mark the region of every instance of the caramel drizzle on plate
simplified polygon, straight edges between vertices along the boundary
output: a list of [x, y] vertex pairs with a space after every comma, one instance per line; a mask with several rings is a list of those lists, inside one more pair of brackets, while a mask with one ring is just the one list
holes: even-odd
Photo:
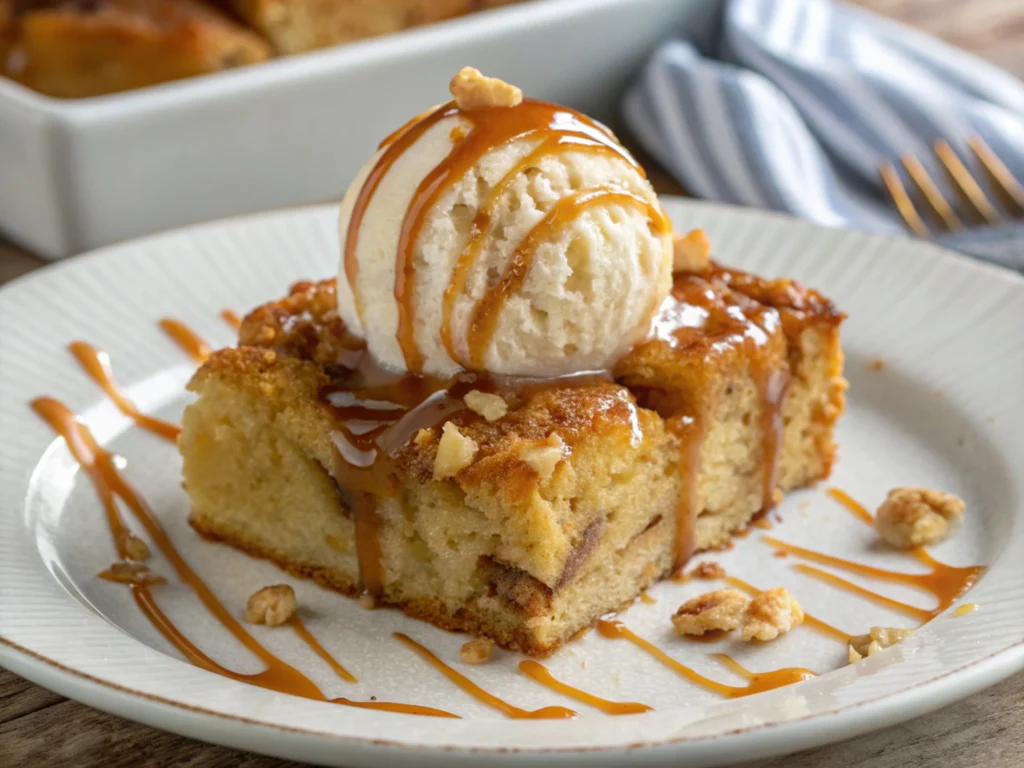
[[[493, 209], [513, 177], [542, 156], [574, 149], [612, 154], [622, 159], [642, 174], [640, 167], [605, 127], [571, 109], [527, 98], [514, 107], [489, 107], [461, 110], [453, 101], [411, 121], [381, 142], [382, 151], [355, 199], [344, 246], [344, 268], [354, 296], [356, 311], [362, 322], [364, 314], [359, 292], [355, 289], [358, 272], [357, 249], [362, 221], [380, 183], [396, 161], [432, 127], [447, 118], [459, 118], [470, 123], [470, 130], [456, 141], [446, 157], [426, 175], [418, 187], [403, 217], [396, 254], [394, 294], [398, 310], [397, 338], [409, 372], [421, 372], [424, 358], [415, 340], [414, 272], [413, 252], [427, 215], [439, 198], [470, 171], [488, 152], [517, 140], [539, 140], [539, 145], [501, 180], [476, 217], [470, 242], [460, 258], [445, 294], [443, 339], [446, 347], [453, 352], [451, 337], [451, 307], [461, 288], [493, 214]], [[670, 224], [658, 206], [623, 190], [605, 190], [602, 195], [559, 206], [551, 221], [547, 216], [523, 240], [531, 247], [520, 246], [504, 276], [472, 310], [474, 331], [468, 359], [478, 367], [506, 298], [520, 284], [532, 261], [536, 245], [548, 237], [556, 221], [559, 227], [593, 203], [622, 203], [626, 194], [634, 207], [639, 200], [658, 231], [667, 232]], [[537, 228], [548, 233], [543, 238]]]
[[537, 710], [526, 710], [516, 707], [486, 691], [439, 659], [435, 654], [403, 633], [393, 633], [393, 637], [411, 649], [461, 689], [482, 703], [498, 710], [514, 719], [566, 719], [578, 717], [577, 713], [573, 710], [558, 706], [545, 707]]
[[177, 425], [142, 413], [132, 401], [124, 396], [114, 378], [107, 353], [83, 341], [76, 341], [69, 344], [69, 349], [80, 365], [93, 381], [97, 384], [124, 415], [132, 419], [137, 426], [173, 443], [175, 442], [181, 430]]
[[605, 638], [627, 640], [644, 651], [677, 674], [707, 690], [727, 698], [738, 698], [801, 682], [817, 676], [815, 672], [802, 668], [784, 668], [762, 673], [750, 672], [729, 657], [723, 654], [712, 654], [715, 658], [748, 681], [747, 686], [730, 686], [708, 678], [673, 658], [659, 648], [635, 633], [618, 620], [600, 619], [597, 624], [598, 632]]
[[220, 313], [220, 317], [230, 326], [235, 330], [241, 329], [242, 319], [235, 311], [225, 308]]
[[619, 702], [608, 700], [585, 691], [558, 680], [541, 664], [533, 660], [525, 660], [518, 663], [519, 670], [535, 681], [556, 692], [598, 709], [610, 715], [616, 715], [637, 714], [654, 710], [650, 706], [635, 702]]
[[181, 321], [171, 318], [164, 318], [159, 321], [160, 328], [187, 354], [199, 362], [204, 362], [212, 352], [210, 345], [189, 327]]
[[[815, 562], [877, 579], [911, 586], [930, 593], [936, 598], [937, 603], [935, 609], [925, 609], [887, 597], [850, 582], [836, 575], [806, 564], [793, 565], [794, 569], [809, 576], [923, 622], [930, 620], [949, 607], [975, 584], [985, 570], [983, 566], [956, 567], [939, 562], [919, 546], [906, 553], [931, 570], [925, 573], [914, 574], [877, 568], [790, 544], [769, 536], [763, 536], [763, 541], [778, 550]], [[840, 503], [858, 519], [873, 526], [874, 518], [868, 510], [840, 489], [829, 489], [829, 495]]]
[[[65, 442], [76, 461], [90, 479], [104, 509], [118, 557], [127, 560], [130, 533], [118, 510], [118, 499], [128, 508], [172, 567], [181, 581], [190, 587], [212, 616], [250, 652], [264, 663], [266, 669], [254, 674], [241, 674], [226, 668], [209, 657], [190, 640], [158, 606], [149, 585], [134, 582], [128, 586], [139, 609], [157, 631], [193, 665], [218, 675], [271, 690], [320, 701], [329, 701], [342, 705], [431, 716], [456, 717], [450, 713], [427, 707], [386, 702], [352, 702], [346, 699], [327, 699], [312, 681], [295, 668], [278, 658], [257, 641], [224, 606], [182, 557], [142, 497], [122, 476], [111, 454], [100, 446], [86, 426], [63, 403], [44, 396], [31, 402], [31, 407]], [[301, 624], [292, 624], [301, 638], [313, 637]], [[329, 656], [319, 643], [314, 643], [313, 651]], [[332, 667], [337, 673], [344, 668], [335, 661]]]

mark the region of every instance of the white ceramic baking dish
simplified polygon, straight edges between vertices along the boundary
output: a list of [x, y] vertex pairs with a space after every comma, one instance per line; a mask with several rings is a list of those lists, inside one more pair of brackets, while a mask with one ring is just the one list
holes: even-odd
[[519, 84], [532, 96], [566, 103], [613, 123], [621, 90], [656, 42], [679, 29], [696, 30], [714, 22], [718, 0], [536, 0], [398, 34], [207, 76], [110, 96], [73, 100], [52, 100], [0, 77], [0, 232], [42, 256], [58, 258], [135, 236], [203, 220], [339, 197], [353, 174], [371, 154], [380, 138], [415, 113], [445, 99], [448, 78], [467, 63]]

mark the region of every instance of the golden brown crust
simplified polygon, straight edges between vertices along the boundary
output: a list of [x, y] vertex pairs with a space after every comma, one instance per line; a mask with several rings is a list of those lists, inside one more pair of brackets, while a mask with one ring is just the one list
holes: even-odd
[[6, 54], [0, 61], [0, 73], [40, 92], [61, 98], [77, 98], [112, 93], [263, 61], [269, 56], [269, 48], [263, 40], [200, 0], [90, 0], [86, 2], [25, 3], [23, 9], [16, 4], [8, 26]]

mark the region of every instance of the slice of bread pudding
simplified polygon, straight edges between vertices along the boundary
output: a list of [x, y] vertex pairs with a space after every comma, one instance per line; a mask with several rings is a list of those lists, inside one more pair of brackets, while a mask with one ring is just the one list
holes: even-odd
[[[827, 477], [834, 459], [833, 427], [845, 404], [838, 328], [843, 316], [823, 297], [788, 280], [771, 281], [713, 265], [698, 273], [677, 275], [672, 294], [660, 308], [651, 337], [621, 360], [611, 376], [588, 375], [515, 384], [466, 375], [415, 407], [403, 408], [401, 392], [385, 398], [337, 314], [334, 281], [297, 284], [286, 298], [258, 308], [243, 321], [238, 346], [214, 352], [189, 385], [199, 398], [186, 410], [180, 444], [195, 530], [349, 595], [364, 594], [448, 629], [466, 630], [531, 655], [545, 655], [680, 567], [694, 551], [721, 546], [783, 492]], [[365, 437], [386, 434], [387, 473], [371, 462], [359, 471]], [[415, 386], [436, 389], [425, 377]]]

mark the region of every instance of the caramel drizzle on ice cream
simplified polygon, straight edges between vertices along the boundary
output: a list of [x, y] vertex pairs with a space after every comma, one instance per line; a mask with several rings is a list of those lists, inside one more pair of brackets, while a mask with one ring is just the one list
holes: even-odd
[[[441, 196], [462, 178], [490, 151], [518, 140], [537, 140], [539, 144], [498, 183], [474, 220], [471, 239], [458, 262], [445, 295], [443, 340], [450, 353], [454, 352], [451, 337], [451, 308], [486, 234], [496, 204], [513, 177], [545, 156], [571, 150], [612, 154], [622, 159], [642, 175], [642, 169], [606, 128], [582, 114], [561, 106], [527, 98], [515, 106], [460, 109], [454, 100], [404, 126], [382, 143], [382, 152], [358, 194], [352, 210], [344, 246], [344, 269], [353, 294], [357, 315], [364, 318], [360, 295], [355, 287], [358, 272], [357, 251], [362, 221], [379, 185], [396, 161], [432, 127], [447, 118], [458, 118], [471, 124], [466, 136], [455, 142], [446, 158], [431, 170], [419, 185], [407, 209], [402, 223], [396, 255], [394, 294], [398, 310], [397, 336], [409, 372], [421, 372], [424, 358], [415, 340], [414, 250], [427, 215]], [[533, 244], [529, 249], [520, 248], [499, 286], [475, 307], [472, 315], [478, 329], [468, 362], [478, 367], [509, 288], [518, 286], [532, 261], [536, 245], [545, 240], [533, 231], [523, 240]], [[558, 216], [561, 227], [571, 218], [566, 213], [580, 214], [588, 205], [622, 203], [629, 194], [628, 206], [642, 205], [656, 230], [665, 233], [670, 225], [658, 205], [628, 193], [605, 190], [602, 196], [586, 198], [586, 205], [571, 206]], [[536, 226], [552, 231], [547, 217]]]

